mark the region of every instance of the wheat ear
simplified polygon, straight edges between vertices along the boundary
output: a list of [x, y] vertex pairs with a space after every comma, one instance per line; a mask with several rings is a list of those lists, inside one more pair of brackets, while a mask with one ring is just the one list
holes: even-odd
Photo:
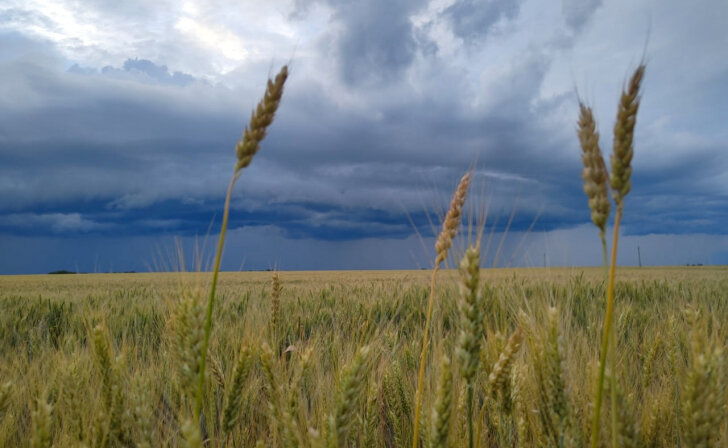
[[36, 406], [34, 410], [31, 413], [32, 428], [33, 428], [30, 446], [32, 448], [50, 448], [52, 445], [52, 436], [51, 432], [52, 428], [52, 420], [53, 406], [45, 397], [42, 399], [37, 399]]
[[198, 376], [197, 393], [195, 404], [195, 419], [198, 420], [202, 409], [204, 391], [205, 371], [208, 348], [212, 322], [212, 314], [214, 306], [215, 294], [229, 216], [230, 202], [235, 181], [242, 174], [242, 169], [248, 166], [259, 149], [261, 142], [265, 136], [268, 127], [272, 122], [281, 100], [284, 85], [288, 76], [287, 66], [283, 66], [274, 81], [269, 80], [264, 96], [251, 116], [249, 127], [245, 128], [242, 139], [236, 146], [237, 160], [231, 180], [228, 186], [223, 212], [222, 224], [214, 263], [213, 276], [206, 313], [204, 336], [201, 353], [200, 371]]
[[276, 75], [275, 80], [268, 80], [267, 87], [263, 98], [252, 113], [250, 118], [249, 125], [245, 127], [243, 137], [236, 146], [237, 162], [234, 169], [236, 173], [248, 166], [259, 149], [261, 141], [265, 138], [268, 126], [273, 122], [274, 116], [279, 106], [283, 92], [283, 88], [288, 76], [288, 71], [287, 66], [283, 66], [278, 74]]
[[480, 342], [483, 336], [482, 315], [482, 309], [479, 291], [480, 250], [479, 246], [474, 247], [470, 246], [467, 250], [461, 261], [459, 269], [460, 275], [460, 323], [461, 327], [458, 347], [456, 352], [461, 364], [461, 373], [466, 382], [468, 422], [469, 447], [473, 447], [473, 426], [472, 422], [473, 400], [473, 382], [480, 358]]
[[238, 358], [233, 371], [232, 382], [227, 391], [226, 403], [223, 414], [223, 423], [222, 428], [227, 434], [231, 433], [238, 418], [239, 418], [241, 406], [242, 390], [253, 363], [253, 357], [252, 352], [249, 347], [243, 346], [240, 351]]
[[435, 244], [436, 254], [435, 265], [432, 273], [430, 287], [430, 294], [427, 311], [419, 366], [417, 388], [415, 399], [414, 432], [413, 439], [413, 448], [419, 448], [419, 423], [421, 410], [422, 396], [424, 385], [425, 365], [431, 319], [434, 301], [435, 278], [441, 264], [447, 257], [453, 241], [457, 234], [460, 223], [463, 208], [471, 181], [471, 173], [467, 172], [461, 179], [452, 199], [440, 233]]
[[102, 396], [105, 409], [108, 420], [109, 437], [122, 444], [127, 438], [126, 429], [123, 423], [123, 414], [129, 410], [125, 410], [123, 387], [120, 380], [122, 380], [119, 369], [119, 358], [112, 358], [111, 343], [106, 329], [98, 324], [92, 331], [92, 337], [95, 359], [97, 366], [102, 377]]
[[578, 123], [578, 136], [582, 151], [582, 160], [584, 167], [582, 174], [584, 182], [584, 191], [587, 196], [592, 220], [599, 230], [602, 244], [603, 266], [607, 269], [606, 225], [610, 210], [610, 204], [608, 194], [608, 174], [605, 162], [599, 144], [599, 134], [596, 128], [596, 123], [591, 109], [580, 102], [579, 104], [580, 112]]
[[506, 381], [510, 381], [511, 370], [522, 344], [524, 336], [523, 331], [518, 326], [510, 337], [498, 360], [495, 364], [489, 376], [488, 382], [493, 395], [507, 391]]
[[277, 340], [279, 329], [281, 310], [281, 306], [280, 297], [282, 288], [278, 272], [277, 271], [272, 274], [270, 287], [271, 299], [271, 323], [274, 340], [274, 344], [278, 344], [278, 340]]
[[631, 164], [634, 150], [633, 145], [634, 129], [641, 98], [640, 87], [645, 71], [645, 65], [640, 65], [633, 74], [626, 90], [622, 92], [618, 108], [617, 117], [614, 130], [613, 153], [611, 157], [611, 167], [610, 182], [614, 199], [619, 210], [623, 207], [623, 199], [629, 192], [631, 188], [631, 183], [630, 179], [632, 171]]
[[432, 413], [432, 432], [430, 448], [445, 448], [447, 445], [447, 440], [449, 433], [453, 401], [453, 376], [450, 359], [446, 356], [443, 356], [441, 366], [440, 376], [436, 401]]
[[132, 390], [133, 402], [133, 420], [135, 427], [141, 435], [141, 441], [137, 444], [138, 448], [151, 448], [155, 445], [156, 435], [156, 416], [154, 407], [152, 403], [152, 382], [148, 379], [142, 381], [138, 376], [134, 382]]
[[179, 380], [183, 391], [190, 397], [194, 397], [195, 389], [195, 382], [199, 374], [203, 339], [203, 309], [198, 296], [193, 292], [185, 290], [175, 310], [172, 323], [174, 340], [172, 344], [172, 353], [177, 363]]
[[723, 353], [721, 348], [716, 348], [712, 352], [702, 353], [693, 353], [694, 359], [688, 375], [683, 397], [682, 410], [682, 438], [686, 446], [693, 447], [708, 447], [717, 446], [720, 438], [720, 428], [725, 417], [723, 400], [725, 396], [725, 373], [723, 369]]
[[[645, 65], [641, 64], [636, 70], [629, 81], [627, 90], [623, 90], [618, 107], [617, 118], [614, 129], [613, 153], [611, 157], [611, 163], [610, 184], [617, 209], [615, 217], [612, 250], [609, 270], [607, 292], [607, 301], [604, 330], [600, 355], [600, 363], [591, 437], [591, 448], [596, 448], [606, 367], [606, 359], [611, 337], [614, 300], [614, 284], [618, 243], [619, 229], [623, 211], [624, 197], [630, 192], [631, 162], [633, 155], [633, 137], [640, 100], [640, 87], [645, 71]], [[613, 445], [616, 445], [616, 421], [614, 416], [612, 422], [612, 435]], [[613, 393], [612, 398], [612, 414], [616, 417], [616, 399]], [[615, 362], [613, 354], [610, 360], [613, 371]], [[616, 387], [611, 388], [616, 394]]]
[[446, 259], [453, 241], [457, 234], [461, 219], [462, 212], [471, 180], [471, 175], [468, 171], [461, 179], [452, 199], [441, 230], [435, 245], [436, 253], [435, 265], [438, 266]]
[[366, 388], [365, 377], [368, 371], [368, 364], [370, 349], [368, 345], [360, 348], [356, 355], [349, 365], [346, 366], [342, 374], [339, 393], [337, 400], [335, 412], [335, 418], [336, 436], [339, 446], [348, 446], [348, 438], [349, 428], [356, 418], [355, 414], [363, 396], [363, 392]]
[[282, 394], [283, 393], [277, 371], [280, 370], [275, 364], [273, 351], [268, 344], [264, 342], [261, 347], [260, 358], [264, 373], [268, 382], [269, 389], [268, 394], [269, 406], [273, 423], [281, 433], [282, 445], [285, 447], [297, 447], [302, 445], [301, 437], [290, 413], [283, 405]]

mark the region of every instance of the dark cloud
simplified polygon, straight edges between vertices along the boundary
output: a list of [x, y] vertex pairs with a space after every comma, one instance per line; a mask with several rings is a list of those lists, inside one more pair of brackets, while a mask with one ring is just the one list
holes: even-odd
[[[247, 254], [252, 268], [265, 268], [279, 261], [283, 268], [428, 267], [429, 254], [421, 249], [415, 228], [429, 241], [458, 179], [468, 167], [475, 166], [475, 183], [471, 197], [475, 213], [488, 206], [488, 226], [517, 235], [530, 228], [540, 237], [529, 239], [531, 260], [516, 258], [518, 238], [503, 244], [514, 263], [540, 265], [544, 250], [556, 258], [584, 263], [569, 235], [589, 246], [588, 256], [601, 257], [581, 185], [579, 151], [574, 130], [576, 103], [573, 93], [549, 90], [548, 78], [560, 48], [547, 39], [507, 58], [494, 54], [495, 65], [468, 59], [479, 50], [466, 45], [483, 40], [504, 21], [514, 21], [523, 3], [459, 1], [442, 13], [429, 11], [424, 19], [412, 19], [424, 9], [422, 2], [330, 2], [330, 21], [314, 49], [326, 52], [294, 61], [279, 115], [254, 162], [238, 181], [233, 199], [228, 269], [236, 269]], [[39, 259], [44, 241], [54, 254], [31, 270], [32, 259], [14, 262], [0, 256], [0, 273], [74, 268], [74, 260], [64, 260], [63, 250], [90, 272], [94, 256], [105, 247], [119, 270], [144, 268], [132, 255], [150, 249], [154, 240], [180, 236], [189, 247], [195, 236], [216, 234], [226, 186], [233, 167], [234, 145], [263, 90], [265, 74], [273, 73], [270, 60], [247, 63], [213, 81], [183, 73], [171, 63], [124, 54], [106, 68], [68, 59], [50, 41], [0, 33], [0, 205], [0, 244], [4, 250], [26, 246]], [[687, 242], [696, 231], [721, 240], [728, 217], [725, 172], [728, 162], [720, 120], [725, 104], [715, 100], [725, 93], [726, 70], [716, 69], [692, 90], [676, 88], [679, 73], [657, 65], [650, 75], [638, 125], [633, 188], [628, 199], [624, 230], [631, 242], [667, 233]], [[575, 30], [586, 27], [598, 3], [592, 1], [588, 8], [564, 2], [563, 18]], [[454, 30], [458, 47], [437, 35]], [[608, 149], [610, 128], [602, 128], [602, 148]], [[296, 12], [296, 20], [307, 20], [304, 6]], [[717, 258], [728, 249], [716, 243]], [[567, 248], [554, 248], [550, 236]]]
[[518, 16], [520, 6], [523, 0], [458, 0], [453, 4], [443, 11], [444, 16], [450, 20], [454, 34], [469, 43], [481, 40], [491, 32], [493, 27], [502, 20], [512, 20]]
[[334, 12], [332, 19], [336, 24], [331, 36], [331, 42], [326, 44], [337, 60], [342, 79], [350, 85], [370, 84], [397, 79], [411, 64], [418, 47], [410, 17], [423, 6], [422, 2], [411, 0], [374, 0], [362, 2], [360, 1], [330, 2]]
[[[568, 95], [533, 105], [549, 63], [545, 55], [533, 51], [485, 86], [490, 92], [478, 106], [466, 106], [462, 98], [423, 97], [405, 89], [397, 100], [381, 104], [377, 115], [364, 115], [335, 106], [313, 83], [289, 87], [279, 117], [253, 167], [241, 178], [239, 188], [246, 193], [234, 201], [231, 228], [277, 226], [285, 238], [335, 241], [368, 238], [406, 238], [414, 232], [407, 213], [417, 228], [430, 232], [424, 209], [446, 204], [455, 180], [477, 159], [477, 180], [485, 184], [494, 225], [505, 226], [513, 210], [512, 230], [526, 230], [538, 215], [535, 229], [548, 230], [589, 221], [579, 175], [579, 158], [563, 152], [565, 146], [578, 153], [572, 132], [553, 134], [539, 117], [557, 114], [574, 99]], [[0, 152], [0, 171], [6, 180], [0, 205], [2, 231], [19, 235], [60, 234], [139, 235], [172, 232], [182, 235], [205, 233], [218, 213], [232, 161], [232, 145], [239, 137], [244, 114], [220, 96], [239, 93], [214, 85], [134, 82], [117, 76], [119, 72], [165, 80], [170, 77], [168, 68], [149, 62], [129, 60], [124, 68], [83, 74], [56, 71], [42, 66], [20, 66], [26, 77], [23, 89], [43, 98], [40, 107], [19, 109], [0, 120], [0, 128], [14, 149]], [[655, 197], [655, 188], [669, 195], [678, 194], [681, 173], [704, 172], [717, 165], [709, 160], [692, 159], [693, 166], [686, 170], [682, 160], [669, 169], [642, 172], [643, 180], [636, 176], [633, 196]], [[679, 218], [659, 203], [644, 201], [650, 218], [628, 218], [632, 233], [650, 232], [660, 228], [679, 233]], [[698, 227], [707, 231], [727, 215], [722, 205]], [[682, 209], [682, 216], [699, 216], [704, 205], [696, 203]]]

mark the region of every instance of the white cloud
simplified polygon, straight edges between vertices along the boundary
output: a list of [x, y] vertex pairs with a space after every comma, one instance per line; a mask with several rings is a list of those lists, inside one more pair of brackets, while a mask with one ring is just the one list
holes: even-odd
[[[226, 58], [239, 63], [246, 60], [249, 55], [249, 53], [243, 40], [224, 26], [213, 26], [201, 23], [190, 17], [182, 17], [175, 23], [175, 28], [181, 32], [190, 36], [198, 43], [204, 47], [209, 51], [218, 51]], [[235, 67], [231, 65], [228, 70]]]

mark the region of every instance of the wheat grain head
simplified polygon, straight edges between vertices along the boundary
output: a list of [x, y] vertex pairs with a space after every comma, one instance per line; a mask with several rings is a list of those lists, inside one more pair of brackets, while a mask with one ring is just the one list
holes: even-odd
[[260, 143], [266, 136], [267, 127], [272, 123], [283, 93], [283, 88], [288, 75], [288, 67], [284, 65], [276, 76], [274, 81], [269, 79], [263, 99], [258, 103], [257, 107], [251, 116], [248, 126], [245, 127], [242, 139], [237, 143], [236, 148], [237, 161], [235, 167], [235, 173], [248, 166], [259, 149]]
[[611, 157], [611, 165], [610, 182], [613, 196], [618, 208], [622, 209], [624, 197], [629, 193], [631, 187], [630, 177], [632, 171], [631, 164], [633, 153], [633, 141], [636, 118], [640, 103], [640, 87], [645, 71], [645, 65], [641, 64], [634, 72], [628, 84], [627, 89], [622, 92], [618, 106], [617, 117], [614, 130], [613, 153]]
[[477, 368], [480, 357], [480, 343], [483, 336], [483, 321], [481, 301], [479, 289], [480, 248], [471, 246], [467, 250], [461, 261], [459, 268], [460, 276], [459, 290], [461, 295], [459, 303], [461, 312], [460, 321], [461, 328], [458, 347], [456, 352], [461, 364], [461, 372], [467, 383], [471, 384]]
[[606, 224], [610, 209], [608, 194], [608, 175], [606, 165], [599, 144], [599, 136], [591, 108], [579, 102], [580, 113], [578, 123], [578, 136], [582, 151], [582, 160], [584, 167], [582, 174], [584, 182], [584, 191], [587, 195], [593, 223], [599, 228], [601, 232], [605, 232]]
[[240, 414], [242, 397], [242, 390], [253, 363], [253, 354], [249, 347], [243, 346], [240, 351], [238, 358], [233, 371], [232, 382], [227, 392], [226, 403], [223, 413], [223, 430], [228, 433], [231, 432]]
[[356, 418], [355, 413], [362, 398], [366, 385], [365, 377], [368, 371], [368, 363], [370, 351], [369, 346], [364, 346], [359, 349], [356, 355], [349, 365], [346, 366], [342, 374], [340, 390], [338, 396], [336, 404], [335, 415], [336, 436], [339, 444], [347, 447], [347, 440], [350, 427]]
[[445, 448], [447, 445], [447, 440], [449, 433], [453, 401], [453, 376], [450, 359], [444, 355], [442, 359], [440, 375], [436, 401], [432, 413], [432, 434], [430, 444], [430, 448]]
[[488, 380], [491, 391], [493, 395], [507, 390], [506, 381], [510, 381], [511, 369], [522, 344], [524, 335], [521, 327], [517, 327], [509, 339], [504, 349], [492, 370]]
[[466, 199], [467, 193], [471, 180], [471, 173], [467, 172], [461, 179], [450, 204], [448, 211], [444, 220], [442, 229], [437, 239], [435, 247], [436, 251], [436, 258], [435, 265], [438, 266], [447, 258], [449, 250], [453, 241], [457, 234], [463, 207]]

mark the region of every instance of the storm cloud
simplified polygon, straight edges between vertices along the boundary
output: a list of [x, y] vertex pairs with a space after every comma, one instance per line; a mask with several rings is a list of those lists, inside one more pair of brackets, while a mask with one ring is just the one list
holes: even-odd
[[[512, 235], [503, 247], [513, 252], [499, 262], [539, 266], [546, 251], [557, 264], [598, 264], [598, 248], [587, 256], [543, 243], [552, 239], [587, 241], [589, 216], [581, 186], [579, 150], [575, 136], [576, 91], [596, 108], [604, 152], [609, 152], [611, 128], [618, 93], [630, 70], [640, 61], [647, 41], [648, 71], [636, 134], [633, 188], [627, 202], [624, 233], [642, 241], [677, 241], [676, 245], [655, 244], [648, 263], [724, 262], [728, 208], [728, 137], [721, 119], [728, 111], [728, 61], [719, 57], [728, 40], [722, 26], [728, 7], [717, 0], [696, 8], [677, 2], [562, 2], [561, 8], [544, 9], [540, 1], [482, 1], [384, 2], [279, 1], [263, 4], [139, 3], [139, 9], [110, 2], [57, 2], [53, 12], [19, 0], [0, 7], [0, 247], [0, 272], [42, 272], [53, 269], [91, 270], [101, 255], [103, 269], [144, 269], [150, 246], [168, 244], [176, 236], [191, 245], [196, 236], [214, 235], [234, 160], [234, 145], [265, 87], [265, 79], [289, 61], [291, 73], [279, 114], [255, 160], [239, 180], [233, 202], [226, 269], [238, 268], [245, 257], [249, 267], [330, 268], [427, 267], [429, 241], [456, 182], [464, 171], [474, 166], [473, 214], [488, 208], [488, 225]], [[44, 244], [61, 252], [40, 262]], [[701, 245], [702, 254], [687, 250], [690, 241], [712, 241]], [[9, 248], [27, 247], [21, 263]], [[356, 260], [352, 250], [370, 254]]]

